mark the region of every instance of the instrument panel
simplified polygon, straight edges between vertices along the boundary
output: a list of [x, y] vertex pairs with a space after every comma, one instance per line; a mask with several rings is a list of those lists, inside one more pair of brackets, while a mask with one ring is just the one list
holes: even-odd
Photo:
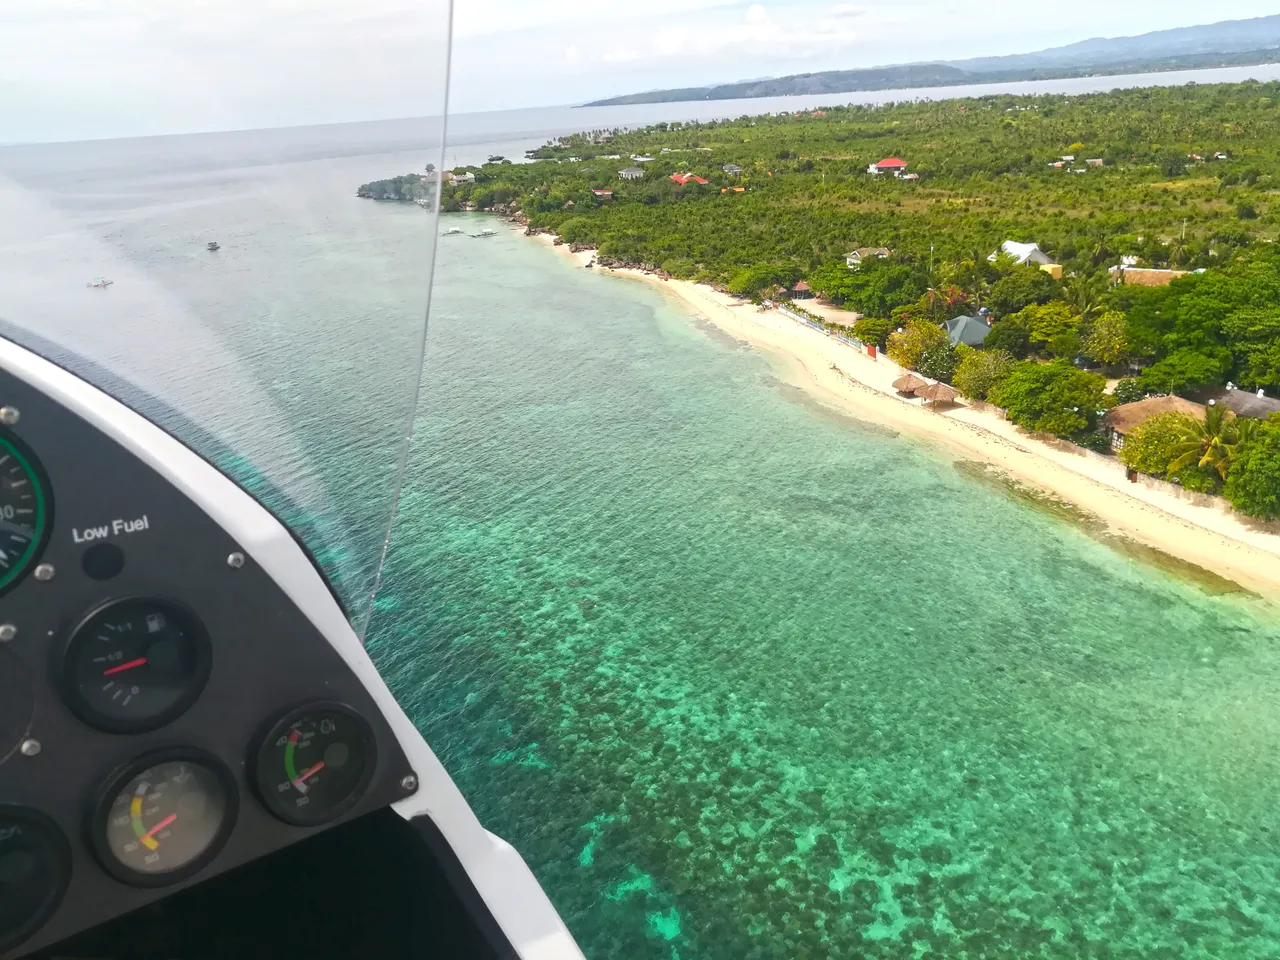
[[371, 696], [344, 660], [245, 548], [141, 456], [25, 381], [0, 369], [0, 957], [16, 957], [144, 906], [154, 900], [402, 799], [417, 789], [417, 777]]

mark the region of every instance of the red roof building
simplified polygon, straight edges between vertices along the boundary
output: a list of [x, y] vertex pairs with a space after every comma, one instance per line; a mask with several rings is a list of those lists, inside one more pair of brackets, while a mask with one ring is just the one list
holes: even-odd
[[875, 165], [881, 170], [905, 169], [908, 163], [898, 158], [891, 157], [883, 159]]
[[708, 181], [691, 173], [682, 174], [676, 173], [669, 176], [671, 179], [682, 186], [691, 181], [699, 184], [706, 185]]

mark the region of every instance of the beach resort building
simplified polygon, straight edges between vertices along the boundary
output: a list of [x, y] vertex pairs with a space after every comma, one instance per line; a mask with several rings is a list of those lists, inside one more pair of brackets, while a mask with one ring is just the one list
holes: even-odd
[[855, 269], [868, 259], [875, 258], [883, 259], [891, 256], [892, 252], [889, 248], [881, 247], [860, 247], [846, 255], [846, 264], [849, 269]]
[[805, 281], [800, 281], [789, 291], [792, 299], [807, 299], [812, 298], [813, 294], [809, 285]]
[[1171, 412], [1186, 414], [1197, 419], [1204, 419], [1206, 406], [1172, 395], [1149, 397], [1139, 401], [1116, 406], [1107, 412], [1103, 419], [1102, 424], [1109, 432], [1111, 446], [1115, 451], [1123, 448], [1125, 437], [1139, 425], [1152, 417]]
[[1167, 269], [1143, 268], [1122, 265], [1109, 268], [1112, 279], [1121, 283], [1148, 286], [1166, 286], [1176, 279], [1186, 275], [1188, 271]]
[[989, 255], [988, 261], [994, 263], [1001, 253], [1011, 255], [1019, 266], [1030, 264], [1039, 266], [1052, 264], [1053, 260], [1034, 243], [1022, 243], [1011, 240], [1007, 240], [1002, 243], [1000, 250]]
[[896, 176], [899, 176], [906, 171], [907, 162], [895, 157], [889, 157], [881, 160], [877, 163], [873, 163], [868, 166], [868, 173], [872, 175], [878, 175], [884, 173], [892, 173]]
[[953, 346], [961, 344], [973, 347], [977, 347], [982, 345], [990, 331], [989, 318], [984, 315], [964, 315], [945, 321], [944, 325]]
[[645, 174], [643, 169], [636, 167], [627, 167], [618, 172], [619, 177], [624, 180], [635, 180], [642, 179]]
[[708, 184], [707, 180], [691, 173], [674, 173], [670, 175], [670, 179], [683, 186], [691, 182], [703, 185]]
[[1280, 413], [1280, 399], [1266, 396], [1265, 391], [1261, 390], [1255, 391], [1237, 388], [1233, 383], [1228, 383], [1226, 388], [1217, 387], [1205, 388], [1189, 392], [1192, 399], [1207, 404], [1224, 405], [1238, 416], [1259, 419], [1265, 419], [1272, 414]]

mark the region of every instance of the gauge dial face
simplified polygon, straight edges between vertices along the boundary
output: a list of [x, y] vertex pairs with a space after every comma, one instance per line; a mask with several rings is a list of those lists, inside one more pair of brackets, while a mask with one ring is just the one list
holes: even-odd
[[0, 805], [0, 952], [33, 934], [57, 907], [65, 891], [70, 869], [70, 850], [65, 838], [55, 825], [44, 816], [26, 808]]
[[87, 723], [106, 732], [135, 733], [155, 729], [177, 718], [199, 697], [209, 676], [211, 656], [209, 640], [195, 617], [167, 601], [133, 598], [113, 602], [95, 611], [74, 631], [66, 650], [63, 667], [64, 689], [69, 706]]
[[145, 887], [180, 881], [203, 867], [218, 853], [235, 821], [235, 790], [229, 774], [215, 759], [193, 753], [141, 760], [120, 777], [114, 779], [96, 813], [93, 835], [102, 864], [120, 879]]
[[263, 804], [278, 818], [295, 825], [312, 826], [332, 821], [350, 810], [363, 795], [374, 772], [376, 753], [374, 736], [367, 722], [350, 708], [339, 704], [319, 704], [292, 711], [273, 725], [260, 746], [256, 762], [256, 781]]
[[0, 594], [16, 585], [34, 565], [45, 542], [50, 525], [51, 498], [43, 480], [43, 471], [37, 467], [35, 459], [10, 437], [0, 432]]

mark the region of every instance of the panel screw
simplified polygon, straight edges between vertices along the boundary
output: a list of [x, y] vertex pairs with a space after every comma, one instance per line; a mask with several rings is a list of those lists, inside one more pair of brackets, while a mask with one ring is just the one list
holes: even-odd
[[405, 792], [412, 792], [416, 790], [418, 785], [418, 781], [416, 776], [412, 774], [404, 776], [400, 782], [400, 785]]
[[55, 576], [55, 567], [51, 564], [45, 563], [41, 563], [34, 569], [34, 576], [37, 580], [44, 581], [49, 581]]
[[0, 642], [10, 642], [17, 636], [17, 630], [16, 626], [10, 623], [0, 624]]
[[16, 424], [20, 418], [20, 412], [17, 408], [8, 406], [0, 407], [0, 423], [9, 426]]
[[20, 746], [20, 751], [22, 755], [29, 758], [34, 757], [40, 754], [42, 750], [42, 745], [37, 739], [25, 739]]
[[239, 552], [232, 552], [227, 558], [227, 563], [230, 568], [235, 569], [239, 569], [243, 567], [245, 563], [245, 557], [243, 553]]

